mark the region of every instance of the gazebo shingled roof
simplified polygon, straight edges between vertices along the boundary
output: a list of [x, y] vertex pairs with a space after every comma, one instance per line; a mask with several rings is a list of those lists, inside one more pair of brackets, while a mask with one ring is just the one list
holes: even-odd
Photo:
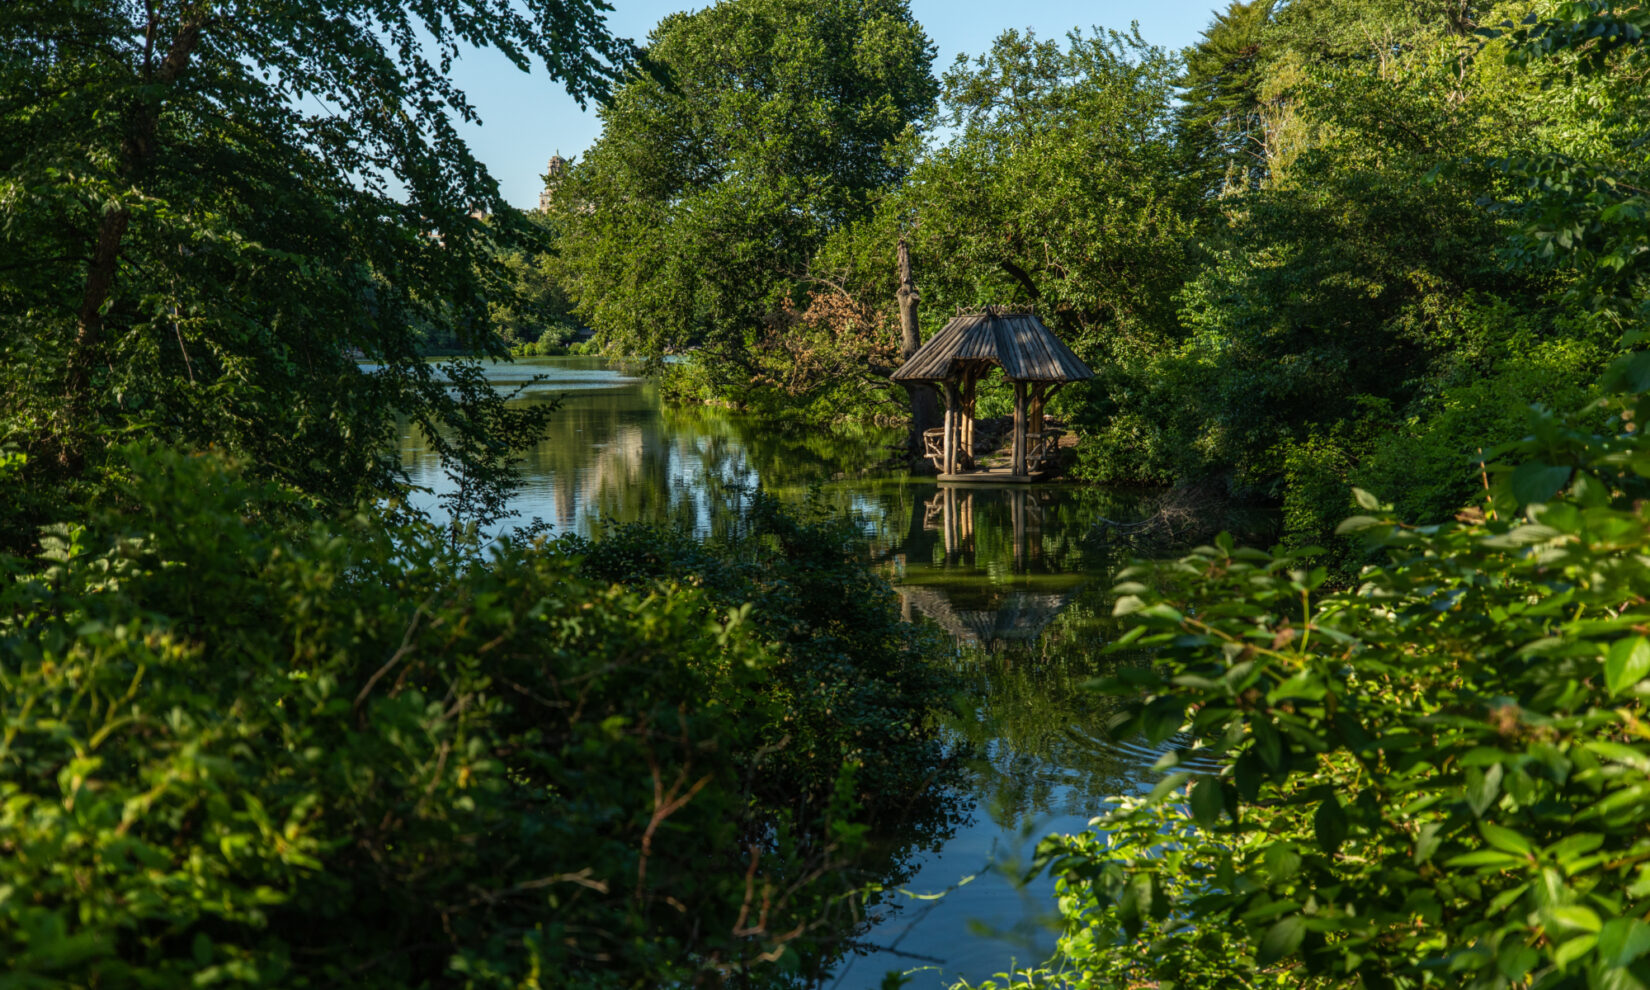
[[890, 375], [895, 381], [938, 382], [957, 377], [953, 364], [959, 361], [990, 360], [1001, 366], [1007, 380], [1033, 382], [1067, 382], [1093, 378], [1093, 372], [1032, 313], [1004, 313], [991, 307], [983, 312], [957, 316]]
[[[1068, 382], [1094, 378], [1093, 372], [1033, 314], [1008, 312], [996, 306], [956, 317], [890, 375], [897, 382], [937, 384], [945, 401], [944, 426], [923, 430], [922, 439], [925, 455], [936, 464], [940, 481], [1032, 481], [1053, 459], [1061, 431], [1045, 431], [1042, 412], [1048, 400]], [[975, 385], [999, 366], [1015, 393], [1012, 455], [1007, 473], [994, 469], [973, 470]]]

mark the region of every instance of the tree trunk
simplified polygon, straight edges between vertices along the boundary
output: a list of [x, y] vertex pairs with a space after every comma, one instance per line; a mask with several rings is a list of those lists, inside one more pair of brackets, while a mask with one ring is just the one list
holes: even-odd
[[[75, 337], [65, 369], [63, 415], [56, 457], [61, 468], [72, 469], [80, 460], [79, 437], [89, 403], [91, 374], [103, 345], [104, 310], [112, 294], [125, 235], [131, 219], [130, 210], [121, 204], [104, 211], [83, 286]], [[128, 182], [140, 185], [142, 174], [155, 155], [156, 134], [164, 99], [163, 93], [151, 90], [136, 98], [129, 109], [125, 136], [121, 142], [117, 173]], [[155, 84], [170, 86], [186, 68], [206, 25], [196, 20], [183, 24], [162, 62], [157, 67], [146, 60], [139, 73], [147, 91]], [[151, 38], [158, 25], [152, 12], [147, 34]]]
[[110, 295], [118, 263], [122, 239], [130, 221], [130, 211], [123, 207], [117, 207], [105, 211], [99, 226], [98, 236], [84, 285], [82, 301], [78, 313], [78, 326], [65, 377], [66, 414], [71, 417], [70, 428], [83, 410], [93, 359], [100, 341], [103, 321], [102, 306]]
[[[909, 361], [922, 345], [918, 320], [918, 305], [921, 297], [913, 281], [909, 250], [902, 236], [897, 250], [900, 284], [897, 292], [901, 326], [901, 362]], [[922, 383], [906, 384], [910, 401], [912, 417], [908, 443], [909, 458], [913, 466], [925, 464], [923, 437], [925, 431], [939, 425], [940, 416], [933, 387]]]

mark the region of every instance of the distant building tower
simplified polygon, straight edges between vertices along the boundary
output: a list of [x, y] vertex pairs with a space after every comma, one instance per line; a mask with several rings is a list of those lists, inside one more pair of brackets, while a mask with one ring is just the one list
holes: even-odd
[[565, 175], [570, 163], [557, 153], [550, 158], [547, 163], [546, 184], [539, 197], [539, 211], [547, 212], [550, 205], [550, 199], [554, 188]]

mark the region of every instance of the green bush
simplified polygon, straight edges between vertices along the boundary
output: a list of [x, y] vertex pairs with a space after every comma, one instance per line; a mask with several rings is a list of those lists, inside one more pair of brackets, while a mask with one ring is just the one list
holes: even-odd
[[[1639, 988], [1650, 983], [1650, 734], [1644, 727], [1650, 672], [1650, 447], [1636, 431], [1592, 435], [1537, 410], [1514, 466], [1493, 468], [1496, 497], [1482, 522], [1404, 525], [1367, 493], [1355, 493], [1366, 514], [1345, 520], [1340, 532], [1363, 537], [1381, 561], [1363, 570], [1357, 589], [1331, 590], [1327, 570], [1292, 554], [1239, 549], [1226, 537], [1172, 564], [1136, 568], [1117, 588], [1116, 612], [1132, 624], [1113, 649], [1152, 650], [1152, 665], [1123, 668], [1108, 686], [1134, 706], [1121, 732], [1139, 731], [1158, 744], [1179, 729], [1228, 769], [1215, 776], [1170, 772], [1146, 803], [1125, 804], [1094, 833], [1049, 838], [1040, 851], [1059, 878], [1069, 929], [1054, 964], [1012, 984], [1117, 987], [1172, 980], [1176, 986], [1273, 986]], [[1609, 382], [1640, 394], [1650, 377], [1650, 353], [1618, 364]], [[1642, 393], [1626, 407], [1631, 420], [1650, 410]], [[1181, 748], [1162, 762], [1172, 772], [1189, 753]], [[1185, 805], [1163, 806], [1184, 787]]]
[[1335, 523], [1345, 516], [1352, 505], [1346, 476], [1352, 461], [1342, 442], [1315, 433], [1300, 441], [1287, 441], [1280, 445], [1283, 456], [1283, 523], [1285, 544], [1295, 546], [1322, 545]]
[[[665, 569], [625, 586], [593, 575], [594, 564], [506, 541], [484, 563], [450, 550], [432, 530], [371, 514], [314, 522], [279, 491], [254, 488], [215, 457], [135, 455], [104, 506], [82, 525], [55, 527], [40, 561], [7, 560], [0, 610], [0, 953], [16, 986], [156, 987], [229, 984], [657, 986], [754, 971], [763, 981], [829, 951], [858, 921], [863, 818], [854, 814], [858, 765], [877, 766], [877, 739], [853, 753], [790, 704], [794, 670], [809, 669], [824, 693], [845, 690], [813, 613], [781, 600], [750, 609]], [[870, 591], [845, 553], [798, 563], [809, 577]], [[896, 645], [895, 611], [873, 594], [859, 612]], [[905, 755], [932, 754], [918, 715], [902, 709]], [[752, 544], [748, 566], [784, 575], [787, 558]], [[813, 802], [782, 801], [781, 768]], [[921, 787], [916, 766], [895, 781]]]
[[[776, 733], [761, 744], [773, 748], [768, 775], [755, 783], [759, 795], [776, 805], [788, 799], [817, 806], [834, 795], [829, 786], [842, 766], [855, 767], [853, 799], [871, 821], [901, 819], [924, 828], [941, 828], [950, 812], [944, 802], [919, 808], [910, 798], [951, 779], [937, 738], [931, 730], [929, 713], [946, 706], [958, 684], [932, 658], [939, 645], [932, 636], [901, 621], [893, 590], [863, 564], [863, 536], [849, 520], [815, 511], [800, 519], [760, 492], [752, 494], [744, 525], [723, 544], [704, 543], [663, 527], [635, 524], [612, 527], [596, 541], [565, 537], [559, 549], [581, 559], [581, 572], [588, 577], [642, 587], [667, 578], [700, 588], [711, 614], [724, 614], [748, 602], [760, 602], [746, 620], [778, 656], [764, 690], [768, 701], [786, 713], [766, 728]], [[798, 783], [810, 782], [817, 788], [811, 793]]]
[[[1353, 490], [1361, 510], [1338, 529], [1365, 542], [1373, 557], [1354, 588], [1333, 588], [1327, 570], [1300, 555], [1241, 549], [1227, 536], [1176, 561], [1126, 571], [1114, 607], [1131, 627], [1112, 646], [1149, 662], [1122, 667], [1106, 687], [1133, 707], [1119, 731], [1162, 742], [1179, 730], [1195, 741], [1159, 762], [1170, 773], [1144, 802], [1125, 804], [1086, 835], [1050, 837], [1039, 852], [1058, 878], [1069, 928], [1051, 965], [1005, 978], [1014, 987], [1283, 986], [1628, 990], [1650, 986], [1650, 447], [1650, 355], [1643, 259], [1650, 248], [1642, 127], [1588, 147], [1592, 162], [1559, 152], [1502, 160], [1504, 173], [1526, 184], [1528, 202], [1506, 205], [1526, 222], [1509, 252], [1522, 268], [1564, 264], [1578, 277], [1563, 295], [1621, 338], [1596, 390], [1566, 383], [1601, 354], [1567, 334], [1499, 335], [1512, 346], [1485, 393], [1464, 378], [1448, 383], [1439, 417], [1459, 431], [1433, 440], [1446, 446], [1507, 428], [1509, 392], [1547, 389], [1585, 401], [1567, 418], [1530, 408], [1517, 440], [1487, 452], [1489, 497], [1446, 522], [1408, 523], [1371, 493]], [[1510, 37], [1509, 65], [1551, 60], [1553, 73], [1605, 83], [1604, 95], [1641, 100], [1650, 12], [1590, 0], [1548, 8], [1488, 37]], [[1190, 748], [1223, 769], [1194, 776], [1181, 772]], [[1603, 121], [1627, 121], [1608, 99], [1588, 99]]]
[[[1540, 340], [1532, 335], [1509, 340], [1483, 373], [1468, 369], [1404, 423], [1382, 434], [1350, 480], [1390, 501], [1404, 518], [1421, 522], [1443, 521], [1484, 492], [1480, 463], [1484, 454], [1526, 434], [1526, 412], [1532, 404], [1559, 409], [1583, 409], [1609, 353], [1602, 348], [1577, 339]], [[1601, 413], [1586, 418], [1589, 427], [1603, 426]]]
[[514, 345], [510, 349], [511, 356], [517, 358], [549, 356], [560, 356], [571, 353], [570, 348], [548, 334], [532, 342]]
[[557, 324], [545, 328], [540, 335], [533, 340], [513, 343], [509, 346], [511, 355], [518, 358], [594, 353], [586, 349], [587, 342], [573, 342], [574, 330], [570, 325]]

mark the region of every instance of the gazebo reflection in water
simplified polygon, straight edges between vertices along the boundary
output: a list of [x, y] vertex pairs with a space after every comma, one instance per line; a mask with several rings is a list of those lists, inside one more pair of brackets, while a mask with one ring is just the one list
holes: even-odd
[[[974, 502], [978, 491], [950, 485], [940, 487], [937, 493], [923, 504], [923, 528], [940, 532], [946, 560], [974, 562]], [[1041, 529], [1042, 505], [1025, 489], [983, 492], [983, 497], [1000, 498], [1008, 503], [1013, 554], [1012, 561], [1013, 574], [1027, 573], [1028, 561], [1041, 556]]]
[[[1035, 488], [988, 486], [941, 485], [932, 496], [915, 504], [912, 531], [926, 536], [925, 547], [908, 546], [904, 579], [897, 586], [907, 620], [921, 612], [963, 645], [977, 645], [992, 653], [1033, 647], [1051, 621], [1070, 604], [1087, 577], [1069, 570], [1067, 562], [1044, 559], [1043, 518], [1046, 506]], [[983, 535], [975, 524], [988, 516]]]

